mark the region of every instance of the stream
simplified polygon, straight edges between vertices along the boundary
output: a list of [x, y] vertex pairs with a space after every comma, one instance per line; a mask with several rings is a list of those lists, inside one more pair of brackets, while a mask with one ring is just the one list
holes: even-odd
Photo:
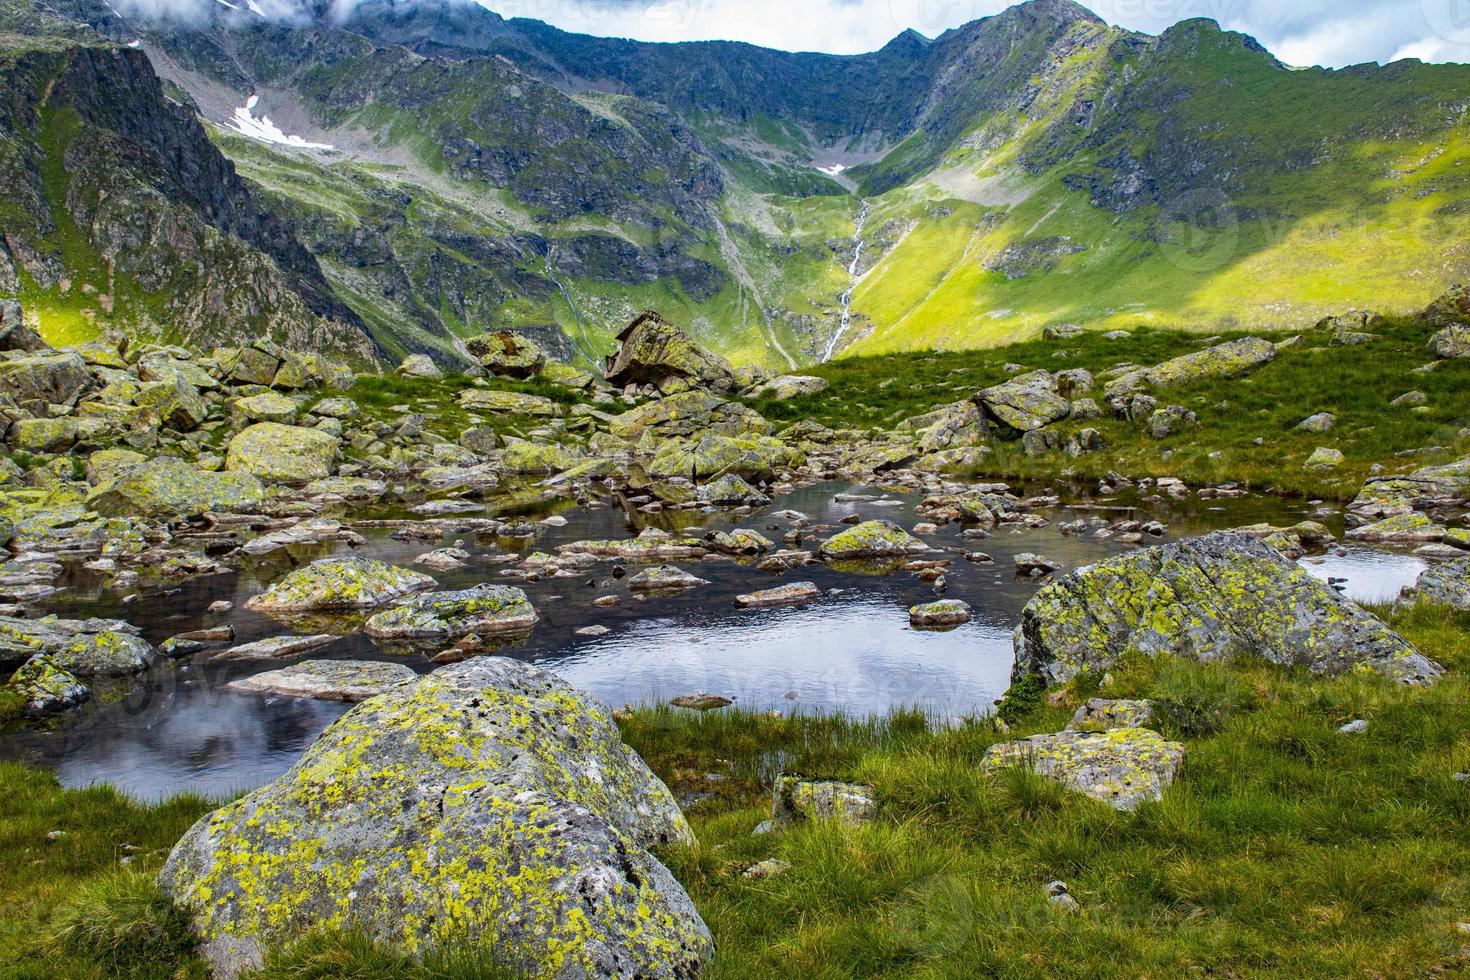
[[839, 328], [829, 340], [822, 359], [824, 363], [832, 359], [842, 338], [850, 328], [852, 299], [860, 277], [860, 269], [864, 243], [862, 236], [871, 207], [865, 200], [861, 205], [855, 224], [853, 258], [846, 270], [852, 282], [840, 296], [841, 314]]

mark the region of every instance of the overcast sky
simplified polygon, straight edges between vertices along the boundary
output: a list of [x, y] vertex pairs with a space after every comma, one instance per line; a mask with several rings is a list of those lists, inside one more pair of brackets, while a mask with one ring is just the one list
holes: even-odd
[[[930, 36], [973, 19], [993, 14], [1012, 4], [1004, 0], [516, 0], [480, 0], [503, 15], [534, 17], [571, 31], [658, 41], [732, 39], [785, 49], [853, 53], [874, 50], [908, 27]], [[1470, 61], [1470, 0], [1099, 0], [1083, 4], [1111, 23], [1155, 34], [1183, 18], [1210, 17], [1230, 29], [1250, 33], [1288, 64], [1336, 67], [1368, 61], [1386, 62], [1409, 56], [1428, 61]]]

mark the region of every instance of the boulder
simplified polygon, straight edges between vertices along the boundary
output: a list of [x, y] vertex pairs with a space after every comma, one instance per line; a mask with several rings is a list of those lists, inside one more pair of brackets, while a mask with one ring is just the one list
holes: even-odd
[[662, 444], [646, 467], [649, 476], [657, 478], [683, 477], [696, 483], [732, 474], [751, 479], [771, 479], [782, 466], [797, 465], [801, 455], [773, 437], [754, 435], [739, 438], [720, 435], [707, 435], [696, 440], [670, 440]]
[[64, 668], [51, 657], [44, 654], [38, 654], [28, 659], [12, 676], [7, 686], [24, 701], [26, 715], [36, 717], [63, 712], [81, 706], [90, 696], [90, 690], [72, 673]]
[[598, 558], [650, 562], [674, 559], [703, 557], [706, 553], [705, 544], [698, 539], [686, 537], [676, 537], [658, 528], [647, 528], [632, 540], [591, 540], [558, 545], [557, 550], [563, 555], [590, 555]]
[[173, 377], [142, 384], [133, 398], [134, 405], [149, 411], [165, 427], [188, 433], [199, 427], [208, 417], [208, 407], [198, 389], [183, 377]]
[[1431, 326], [1442, 327], [1470, 326], [1470, 287], [1463, 283], [1454, 285], [1421, 312], [1420, 317]]
[[0, 351], [40, 352], [50, 349], [37, 332], [26, 322], [21, 304], [13, 299], [0, 300]]
[[1393, 515], [1373, 523], [1348, 530], [1345, 535], [1348, 540], [1379, 543], [1398, 543], [1411, 544], [1442, 541], [1446, 535], [1446, 528], [1436, 523], [1422, 513], [1412, 512]]
[[737, 529], [729, 532], [717, 531], [707, 537], [713, 549], [725, 554], [749, 556], [763, 554], [774, 549], [774, 543], [757, 531], [746, 529]]
[[929, 629], [955, 627], [971, 621], [972, 613], [970, 606], [964, 600], [946, 599], [911, 607], [909, 611], [910, 625], [918, 628]]
[[1154, 716], [1154, 702], [1147, 700], [1129, 700], [1092, 698], [1077, 709], [1066, 729], [1073, 731], [1100, 731], [1121, 728], [1143, 728], [1152, 724]]
[[1432, 566], [1422, 573], [1413, 587], [1404, 591], [1400, 601], [1407, 603], [1423, 601], [1444, 605], [1463, 611], [1470, 612], [1470, 558], [1462, 558]]
[[[812, 582], [797, 582], [770, 589], [737, 595], [734, 601], [737, 607], [757, 609], [762, 608], [771, 608], [807, 604], [821, 597], [821, 590]], [[796, 553], [805, 557], [806, 553]]]
[[482, 584], [466, 590], [417, 595], [393, 607], [374, 614], [367, 622], [364, 631], [370, 636], [382, 639], [410, 639], [464, 636], [473, 633], [483, 636], [528, 633], [538, 621], [538, 615], [523, 590], [511, 586]]
[[1127, 652], [1216, 660], [1238, 654], [1252, 654], [1284, 666], [1303, 666], [1318, 674], [1340, 674], [1367, 668], [1404, 683], [1423, 684], [1437, 680], [1442, 669], [1375, 617], [1357, 607], [1264, 542], [1229, 532], [1220, 532], [1122, 556], [1078, 570], [1042, 588], [1025, 607], [1014, 637], [1013, 680], [1035, 675], [1048, 684], [1064, 683], [1084, 671], [1103, 672]]
[[1147, 387], [1169, 388], [1187, 385], [1209, 380], [1236, 378], [1274, 360], [1277, 346], [1261, 338], [1249, 337], [1224, 343], [1196, 352], [1168, 360], [1148, 368], [1141, 368], [1126, 372], [1108, 383], [1105, 390], [1108, 400], [1129, 396]]
[[760, 506], [770, 503], [770, 498], [752, 485], [739, 475], [731, 473], [720, 477], [712, 482], [701, 485], [697, 492], [698, 499], [713, 506], [739, 506], [743, 505]]
[[768, 435], [773, 427], [763, 416], [744, 405], [721, 398], [706, 391], [694, 390], [680, 393], [647, 402], [608, 420], [610, 434], [623, 439], [635, 440], [650, 432], [662, 437], [688, 437], [715, 434], [735, 437], [753, 435]]
[[516, 976], [692, 978], [713, 955], [711, 936], [682, 887], [646, 848], [693, 839], [690, 830], [668, 790], [623, 743], [607, 709], [547, 671], [501, 658], [478, 658], [445, 668], [358, 705], [327, 729], [284, 776], [199, 820], [175, 847], [158, 878], [162, 889], [192, 917], [203, 954], [219, 976], [236, 977], [260, 965], [264, 954], [326, 924], [356, 931], [381, 945], [421, 954], [438, 950], [488, 948]]
[[29, 418], [16, 420], [10, 427], [7, 437], [10, 444], [16, 449], [31, 453], [60, 453], [69, 449], [77, 442], [79, 427], [76, 418], [62, 417], [58, 418]]
[[621, 388], [630, 385], [652, 385], [667, 391], [680, 387], [695, 387], [729, 392], [736, 386], [734, 372], [729, 362], [698, 344], [679, 328], [663, 320], [657, 312], [645, 311], [617, 335], [619, 349], [608, 358], [604, 374], [607, 382]]
[[1307, 432], [1319, 434], [1328, 432], [1335, 428], [1337, 419], [1334, 414], [1327, 412], [1311, 415], [1296, 426], [1297, 430]]
[[89, 493], [86, 504], [101, 514], [120, 517], [179, 518], [211, 512], [234, 512], [255, 510], [265, 501], [265, 491], [260, 481], [248, 472], [209, 472], [198, 469], [183, 460], [170, 457], [155, 457], [115, 471]]
[[671, 565], [658, 565], [643, 570], [629, 579], [628, 587], [631, 591], [650, 593], [683, 591], [709, 584], [708, 580], [700, 578]]
[[1438, 358], [1453, 359], [1470, 357], [1470, 324], [1456, 324], [1444, 328], [1434, 334], [1428, 345]]
[[1184, 760], [1185, 745], [1169, 741], [1150, 729], [1119, 728], [1101, 732], [1064, 731], [991, 746], [981, 762], [982, 770], [991, 771], [1018, 766], [1031, 768], [1037, 773], [1122, 811], [1132, 810], [1146, 802], [1161, 800], [1165, 788], [1174, 780]]
[[432, 588], [436, 582], [429, 576], [363, 557], [349, 556], [321, 559], [287, 574], [273, 584], [264, 593], [251, 597], [246, 604], [247, 608], [263, 612], [304, 612], [377, 608], [402, 597]]
[[509, 331], [497, 331], [466, 340], [466, 349], [487, 370], [494, 375], [520, 379], [530, 378], [540, 370], [546, 362], [546, 355], [535, 343], [521, 334]]
[[252, 422], [272, 422], [290, 426], [296, 422], [299, 409], [294, 400], [276, 392], [272, 391], [238, 399], [234, 405], [234, 410], [240, 416]]
[[158, 653], [147, 641], [138, 636], [135, 628], [122, 621], [91, 619], [82, 621], [59, 619], [53, 616], [32, 620], [0, 616], [0, 667], [13, 669], [38, 654], [46, 655], [57, 667], [79, 677], [120, 677], [139, 673], [157, 661]]
[[898, 431], [913, 431], [918, 439], [917, 447], [920, 452], [928, 454], [951, 449], [979, 446], [987, 440], [989, 426], [979, 407], [972, 401], [963, 401], [939, 407], [931, 412], [899, 422]]
[[43, 416], [50, 404], [70, 404], [93, 383], [86, 363], [77, 353], [62, 351], [47, 351], [24, 356], [0, 360], [0, 390], [8, 394], [19, 405]]
[[225, 464], [229, 470], [249, 473], [265, 481], [281, 483], [306, 483], [332, 476], [336, 467], [340, 443], [339, 439], [321, 431], [269, 422], [263, 422], [249, 426], [230, 440]]
[[534, 395], [489, 389], [468, 388], [460, 391], [459, 400], [461, 406], [471, 411], [546, 417], [553, 417], [559, 414], [558, 406], [550, 399]]
[[432, 380], [439, 380], [443, 378], [443, 373], [428, 355], [422, 354], [413, 354], [408, 356], [401, 362], [395, 372], [401, 376]]
[[837, 560], [905, 557], [929, 552], [929, 546], [896, 524], [888, 521], [867, 521], [843, 531], [824, 541], [818, 548], [818, 554], [826, 560]]
[[783, 375], [753, 387], [748, 393], [751, 397], [765, 397], [777, 400], [784, 400], [816, 394], [828, 388], [830, 383], [827, 379], [813, 376]]
[[583, 462], [584, 457], [578, 452], [558, 444], [542, 444], [516, 439], [508, 439], [506, 445], [500, 452], [500, 467], [503, 472], [513, 474], [544, 475], [564, 472]]
[[402, 685], [414, 683], [418, 675], [406, 665], [382, 662], [335, 660], [313, 660], [235, 680], [225, 685], [225, 689], [241, 693], [322, 700], [355, 704]]
[[278, 636], [255, 641], [208, 654], [204, 659], [210, 662], [244, 662], [269, 660], [282, 661], [331, 645], [341, 638], [328, 633], [303, 636]]
[[1052, 424], [1067, 418], [1071, 410], [1070, 402], [1058, 393], [1055, 378], [1046, 371], [1035, 371], [982, 390], [974, 398], [986, 415], [1017, 436]]
[[853, 824], [866, 823], [876, 819], [878, 807], [873, 787], [830, 780], [809, 780], [790, 775], [780, 775], [774, 784], [770, 826], [774, 828], [811, 820], [830, 820]]
[[1343, 453], [1335, 448], [1325, 447], [1317, 447], [1305, 462], [1304, 467], [1309, 470], [1328, 470], [1338, 468], [1346, 461]]

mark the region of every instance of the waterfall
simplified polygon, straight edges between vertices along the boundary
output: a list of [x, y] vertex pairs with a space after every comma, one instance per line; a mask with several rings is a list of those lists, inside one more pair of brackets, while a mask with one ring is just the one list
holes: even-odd
[[556, 274], [554, 266], [554, 246], [548, 243], [545, 259], [545, 271], [547, 276], [557, 287], [567, 303], [582, 334], [582, 352], [597, 373], [601, 368], [598, 352], [588, 333], [587, 326], [568, 289]]
[[871, 210], [871, 206], [865, 199], [861, 205], [855, 224], [853, 257], [847, 271], [852, 280], [848, 287], [840, 296], [841, 315], [839, 328], [829, 340], [822, 359], [824, 363], [830, 361], [834, 354], [840, 341], [847, 331], [851, 322], [851, 307], [853, 294], [860, 278], [860, 267], [864, 244], [862, 236], [865, 224]]

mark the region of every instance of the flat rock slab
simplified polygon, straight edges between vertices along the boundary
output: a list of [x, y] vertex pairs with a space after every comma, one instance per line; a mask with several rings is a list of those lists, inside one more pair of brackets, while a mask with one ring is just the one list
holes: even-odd
[[813, 582], [797, 582], [774, 588], [736, 596], [735, 603], [740, 608], [770, 608], [810, 603], [820, 597], [821, 591]]
[[1100, 731], [1118, 728], [1142, 728], [1151, 724], [1154, 717], [1154, 702], [1150, 700], [1129, 700], [1093, 698], [1077, 709], [1066, 729], [1073, 731]]
[[289, 573], [276, 582], [264, 593], [250, 598], [246, 604], [249, 609], [265, 612], [308, 612], [375, 608], [407, 595], [432, 588], [436, 582], [428, 576], [371, 559], [353, 556], [319, 560]]
[[210, 662], [273, 660], [286, 660], [322, 648], [336, 641], [338, 636], [321, 634], [301, 636], [280, 636], [252, 642], [209, 654], [205, 659]]
[[1033, 768], [1037, 773], [1120, 810], [1131, 810], [1148, 801], [1157, 801], [1180, 770], [1185, 754], [1184, 744], [1168, 741], [1150, 729], [1122, 728], [1097, 733], [1069, 731], [1040, 735], [991, 747], [982, 761], [982, 768], [988, 771], [1020, 766]]
[[686, 590], [708, 585], [709, 581], [669, 565], [659, 565], [644, 570], [633, 576], [628, 583], [629, 589], [636, 592], [669, 592]]
[[959, 626], [970, 621], [972, 617], [971, 606], [960, 600], [947, 599], [911, 607], [909, 611], [910, 624], [915, 627], [929, 629]]
[[367, 622], [364, 629], [369, 636], [381, 639], [407, 639], [462, 636], [472, 633], [484, 636], [527, 633], [534, 627], [539, 617], [524, 591], [511, 586], [482, 584], [466, 590], [430, 593], [411, 597], [395, 607], [374, 614]]
[[418, 675], [406, 665], [379, 662], [312, 660], [234, 681], [224, 686], [228, 690], [246, 693], [315, 699], [347, 703], [358, 703], [397, 686], [415, 681]]

